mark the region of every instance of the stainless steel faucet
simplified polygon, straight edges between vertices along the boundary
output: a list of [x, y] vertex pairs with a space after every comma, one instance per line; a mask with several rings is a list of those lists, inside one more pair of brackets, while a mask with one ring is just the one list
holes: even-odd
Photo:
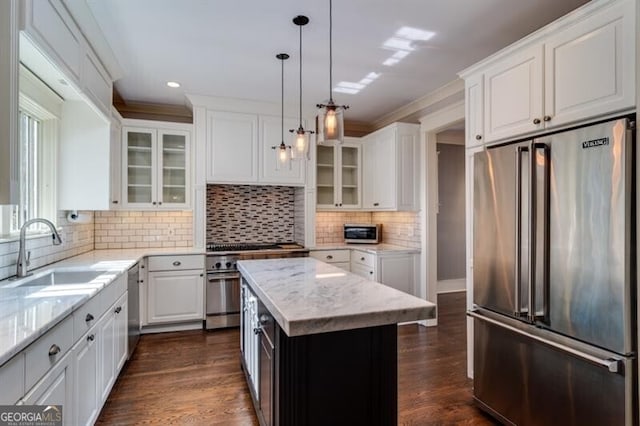
[[54, 245], [60, 245], [62, 242], [61, 238], [56, 229], [54, 224], [47, 219], [39, 218], [35, 218], [27, 221], [22, 225], [20, 232], [20, 241], [18, 258], [17, 263], [17, 269], [16, 278], [20, 278], [29, 275], [28, 271], [28, 267], [30, 264], [30, 252], [26, 252], [26, 231], [28, 227], [35, 223], [44, 223], [51, 229], [53, 242]]

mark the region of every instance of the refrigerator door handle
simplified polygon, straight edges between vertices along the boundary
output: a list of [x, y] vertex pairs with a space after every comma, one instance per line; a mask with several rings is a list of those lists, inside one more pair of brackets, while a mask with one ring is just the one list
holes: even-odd
[[[530, 261], [529, 266], [530, 270], [529, 295], [529, 319], [532, 323], [538, 320], [545, 320], [548, 313], [548, 294], [547, 290], [548, 270], [548, 257], [549, 244], [547, 236], [547, 229], [548, 223], [547, 216], [548, 212], [549, 182], [549, 153], [550, 147], [546, 143], [535, 141], [531, 144], [531, 153], [530, 158], [531, 162], [530, 209]], [[541, 311], [538, 310], [537, 296], [541, 296]]]
[[618, 373], [623, 374], [624, 372], [621, 366], [621, 360], [610, 358], [604, 359], [581, 351], [563, 344], [546, 339], [542, 337], [531, 334], [507, 324], [480, 314], [476, 310], [467, 311], [467, 315], [471, 317], [491, 324], [539, 342], [557, 349], [561, 351], [566, 352], [593, 364], [607, 369], [610, 373]]
[[529, 252], [528, 301], [528, 320], [533, 323], [536, 318], [536, 288], [535, 284], [536, 270], [536, 251], [536, 242], [535, 240], [536, 230], [536, 166], [535, 143], [533, 140], [530, 145], [529, 166], [529, 204], [528, 219], [529, 223], [528, 230]]
[[516, 199], [515, 224], [515, 263], [514, 267], [515, 285], [514, 294], [515, 298], [514, 309], [514, 315], [519, 316], [523, 315], [521, 290], [522, 282], [521, 272], [522, 266], [522, 216], [522, 193], [521, 189], [522, 183], [522, 152], [528, 152], [528, 147], [522, 146], [516, 147], [516, 161], [515, 165], [516, 183], [516, 191], [515, 195]]

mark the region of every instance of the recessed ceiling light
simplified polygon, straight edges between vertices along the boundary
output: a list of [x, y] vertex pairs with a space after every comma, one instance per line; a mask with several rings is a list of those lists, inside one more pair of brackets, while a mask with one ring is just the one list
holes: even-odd
[[180, 83], [174, 81], [170, 81], [166, 83], [168, 87], [174, 88], [178, 88], [180, 87]]

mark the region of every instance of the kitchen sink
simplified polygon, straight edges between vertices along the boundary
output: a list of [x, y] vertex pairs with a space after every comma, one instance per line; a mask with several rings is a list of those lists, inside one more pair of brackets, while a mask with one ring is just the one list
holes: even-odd
[[27, 280], [22, 283], [16, 285], [22, 287], [29, 286], [51, 286], [77, 284], [85, 284], [89, 283], [101, 275], [108, 271], [96, 270], [83, 270], [81, 271], [52, 271], [44, 275], [33, 277], [35, 278], [27, 278]]

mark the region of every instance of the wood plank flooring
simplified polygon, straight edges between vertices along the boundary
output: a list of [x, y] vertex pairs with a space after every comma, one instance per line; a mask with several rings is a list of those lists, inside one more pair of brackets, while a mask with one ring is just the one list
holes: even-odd
[[[251, 426], [258, 424], [239, 361], [239, 329], [229, 329], [210, 332], [196, 331], [143, 335], [133, 357], [121, 374], [96, 424], [103, 425], [178, 424], [199, 425]], [[398, 334], [399, 425], [493, 425], [493, 421], [473, 405], [470, 380], [466, 379], [466, 345], [465, 292], [439, 295], [439, 327], [426, 328], [415, 325], [400, 326]]]

